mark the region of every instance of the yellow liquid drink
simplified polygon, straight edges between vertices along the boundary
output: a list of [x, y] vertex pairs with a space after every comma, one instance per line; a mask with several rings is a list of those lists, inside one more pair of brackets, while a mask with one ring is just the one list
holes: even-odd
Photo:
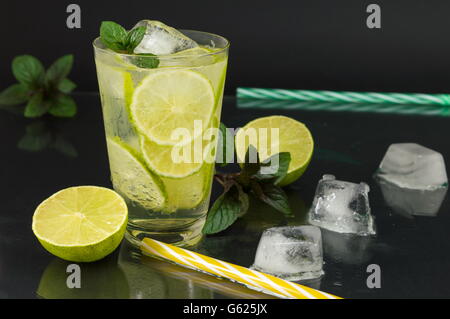
[[220, 119], [228, 53], [228, 41], [220, 36], [196, 31], [180, 31], [186, 36], [196, 42], [197, 46], [168, 55], [157, 56], [159, 66], [152, 68], [141, 67], [150, 63], [144, 59], [155, 59], [151, 56], [122, 54], [106, 49], [98, 38], [94, 42], [95, 56], [113, 188], [125, 198], [129, 209], [127, 237], [130, 241], [136, 243], [147, 237], [178, 245], [194, 245], [201, 237], [201, 231], [206, 217], [214, 171], [214, 158], [217, 139], [217, 130]]

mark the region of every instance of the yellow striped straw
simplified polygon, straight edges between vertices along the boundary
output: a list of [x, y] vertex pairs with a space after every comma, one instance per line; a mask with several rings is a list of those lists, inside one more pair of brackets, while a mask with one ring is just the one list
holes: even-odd
[[141, 249], [143, 253], [170, 261], [188, 268], [200, 271], [236, 282], [240, 283], [252, 289], [274, 295], [281, 298], [298, 299], [340, 299], [340, 298], [330, 294], [288, 281], [264, 273], [216, 259], [178, 247], [148, 238], [144, 238], [142, 242]]

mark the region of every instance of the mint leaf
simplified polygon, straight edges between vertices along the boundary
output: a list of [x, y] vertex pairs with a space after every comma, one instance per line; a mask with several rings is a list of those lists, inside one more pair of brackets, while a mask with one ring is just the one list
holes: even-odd
[[[275, 154], [270, 157], [261, 163], [261, 168], [255, 176], [258, 180], [269, 181], [276, 185], [283, 180], [287, 173], [288, 169], [291, 159], [290, 152], [280, 152], [282, 153]], [[268, 170], [270, 172], [264, 172]]]
[[159, 65], [159, 60], [156, 55], [149, 53], [141, 53], [143, 54], [138, 54], [132, 59], [132, 63], [137, 66], [141, 68], [149, 68], [149, 69], [153, 68], [157, 68]]
[[240, 209], [238, 215], [238, 217], [241, 217], [247, 213], [249, 206], [249, 198], [247, 193], [245, 193], [242, 187], [242, 186], [237, 183], [234, 184], [238, 191], [238, 198], [240, 202]]
[[58, 84], [65, 78], [67, 77], [71, 70], [73, 65], [73, 55], [66, 55], [59, 58], [47, 69], [46, 74], [46, 82], [49, 84], [57, 85]]
[[134, 50], [139, 44], [142, 40], [144, 36], [146, 31], [146, 27], [145, 26], [141, 26], [131, 30], [128, 33], [125, 42], [126, 46], [126, 50], [130, 53], [133, 53]]
[[116, 51], [126, 50], [126, 41], [128, 33], [122, 26], [112, 21], [102, 21], [100, 29], [100, 38], [104, 45], [113, 50]]
[[243, 167], [243, 171], [247, 173], [250, 176], [252, 176], [258, 172], [261, 166], [259, 155], [256, 149], [253, 145], [249, 145], [245, 157], [245, 161]]
[[[229, 130], [225, 125], [225, 124], [221, 122], [219, 128], [219, 133], [220, 131], [219, 138], [217, 148], [216, 158], [216, 162], [219, 166], [223, 167], [227, 165], [227, 156], [228, 152], [233, 152], [230, 154], [234, 154], [234, 140], [233, 136]], [[229, 159], [232, 160], [234, 159]]]
[[242, 185], [246, 187], [250, 185], [250, 180], [252, 176], [256, 174], [259, 170], [261, 166], [258, 153], [256, 149], [253, 145], [249, 145], [249, 146], [246, 153], [245, 158], [241, 172], [238, 177], [238, 182], [242, 184]]
[[25, 108], [24, 115], [26, 117], [33, 118], [42, 116], [43, 114], [47, 112], [48, 108], [48, 104], [43, 102], [43, 94], [42, 92], [38, 92], [34, 94], [33, 94], [26, 106]]
[[74, 89], [76, 88], [76, 84], [69, 79], [67, 78], [63, 78], [65, 79], [62, 79], [58, 86], [58, 90], [63, 93], [69, 93]]
[[30, 55], [22, 55], [14, 58], [12, 64], [12, 70], [13, 74], [18, 81], [23, 84], [32, 89], [40, 88], [44, 82], [45, 72], [44, 68], [42, 64], [39, 60], [34, 57]]
[[212, 234], [217, 233], [227, 228], [234, 223], [237, 218], [241, 208], [241, 203], [238, 198], [235, 188], [233, 187], [226, 192], [219, 196], [209, 211], [206, 220], [205, 224], [202, 230], [203, 234]]
[[283, 189], [276, 185], [268, 183], [264, 183], [260, 184], [254, 180], [252, 183], [252, 190], [259, 199], [283, 214], [286, 216], [293, 216], [288, 200], [287, 196], [283, 190]]
[[66, 95], [60, 94], [55, 98], [51, 101], [51, 105], [48, 111], [51, 114], [57, 117], [72, 117], [76, 114], [77, 110], [77, 107], [75, 102], [71, 97]]
[[27, 101], [29, 97], [28, 94], [28, 90], [25, 84], [15, 84], [7, 88], [0, 93], [0, 105], [15, 105], [23, 103]]

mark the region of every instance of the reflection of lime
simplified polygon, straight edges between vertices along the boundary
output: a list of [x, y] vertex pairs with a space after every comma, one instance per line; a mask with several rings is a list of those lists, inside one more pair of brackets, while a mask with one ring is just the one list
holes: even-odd
[[67, 188], [56, 193], [41, 203], [34, 212], [32, 227], [34, 233], [42, 245], [51, 253], [63, 259], [79, 262], [89, 262], [101, 259], [115, 250], [122, 240], [127, 223], [128, 211], [125, 201], [115, 192], [106, 188], [91, 186], [80, 186]]
[[190, 139], [184, 141], [187, 142], [202, 134], [202, 130], [194, 130], [195, 120], [200, 121], [204, 128], [209, 123], [214, 109], [215, 103], [214, 90], [210, 82], [206, 77], [195, 71], [176, 69], [168, 69], [150, 74], [142, 80], [139, 86], [135, 89], [130, 107], [130, 111], [136, 127], [141, 133], [149, 139], [159, 144], [170, 145], [175, 145], [178, 141], [172, 139], [172, 135], [178, 128], [178, 132], [189, 133]]
[[107, 143], [112, 179], [115, 189], [129, 199], [138, 203], [143, 207], [147, 209], [158, 209], [163, 206], [166, 200], [166, 196], [163, 185], [159, 178], [147, 170], [143, 163], [131, 148], [117, 138], [108, 138]]
[[[237, 157], [243, 162], [248, 145], [251, 144], [258, 150], [262, 161], [279, 152], [289, 152], [291, 156], [291, 161], [288, 170], [287, 176], [280, 182], [280, 187], [291, 183], [298, 179], [305, 171], [311, 159], [313, 153], [314, 143], [311, 133], [305, 125], [291, 118], [283, 116], [270, 116], [256, 119], [248, 123], [241, 129], [237, 132], [235, 140]], [[279, 128], [279, 138], [277, 139], [271, 136], [271, 128]], [[249, 143], [249, 139], [252, 135], [252, 132], [256, 134], [256, 140]], [[266, 140], [262, 140], [262, 136], [265, 131]]]
[[67, 285], [68, 277], [75, 274], [75, 271], [67, 272], [67, 267], [72, 263], [55, 258], [47, 267], [41, 277], [37, 293], [40, 297], [48, 299], [96, 299], [100, 298], [109, 299], [118, 299], [129, 298], [129, 288], [124, 274], [117, 264], [108, 258], [96, 263], [86, 264], [79, 264], [80, 270], [80, 288], [69, 288]]

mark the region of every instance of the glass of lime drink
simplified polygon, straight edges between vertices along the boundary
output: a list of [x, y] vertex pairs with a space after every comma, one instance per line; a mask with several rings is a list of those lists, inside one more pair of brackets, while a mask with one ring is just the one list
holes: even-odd
[[155, 56], [118, 53], [105, 48], [100, 39], [94, 40], [95, 60], [103, 113], [112, 184], [114, 188], [126, 200], [129, 210], [129, 215], [126, 238], [137, 245], [147, 237], [178, 245], [187, 246], [195, 244], [200, 240], [209, 204], [210, 193], [214, 172], [214, 161], [221, 111], [229, 44], [225, 38], [209, 33], [179, 29], [182, 34], [195, 41], [199, 45], [171, 54], [157, 55], [158, 64], [155, 68]]

